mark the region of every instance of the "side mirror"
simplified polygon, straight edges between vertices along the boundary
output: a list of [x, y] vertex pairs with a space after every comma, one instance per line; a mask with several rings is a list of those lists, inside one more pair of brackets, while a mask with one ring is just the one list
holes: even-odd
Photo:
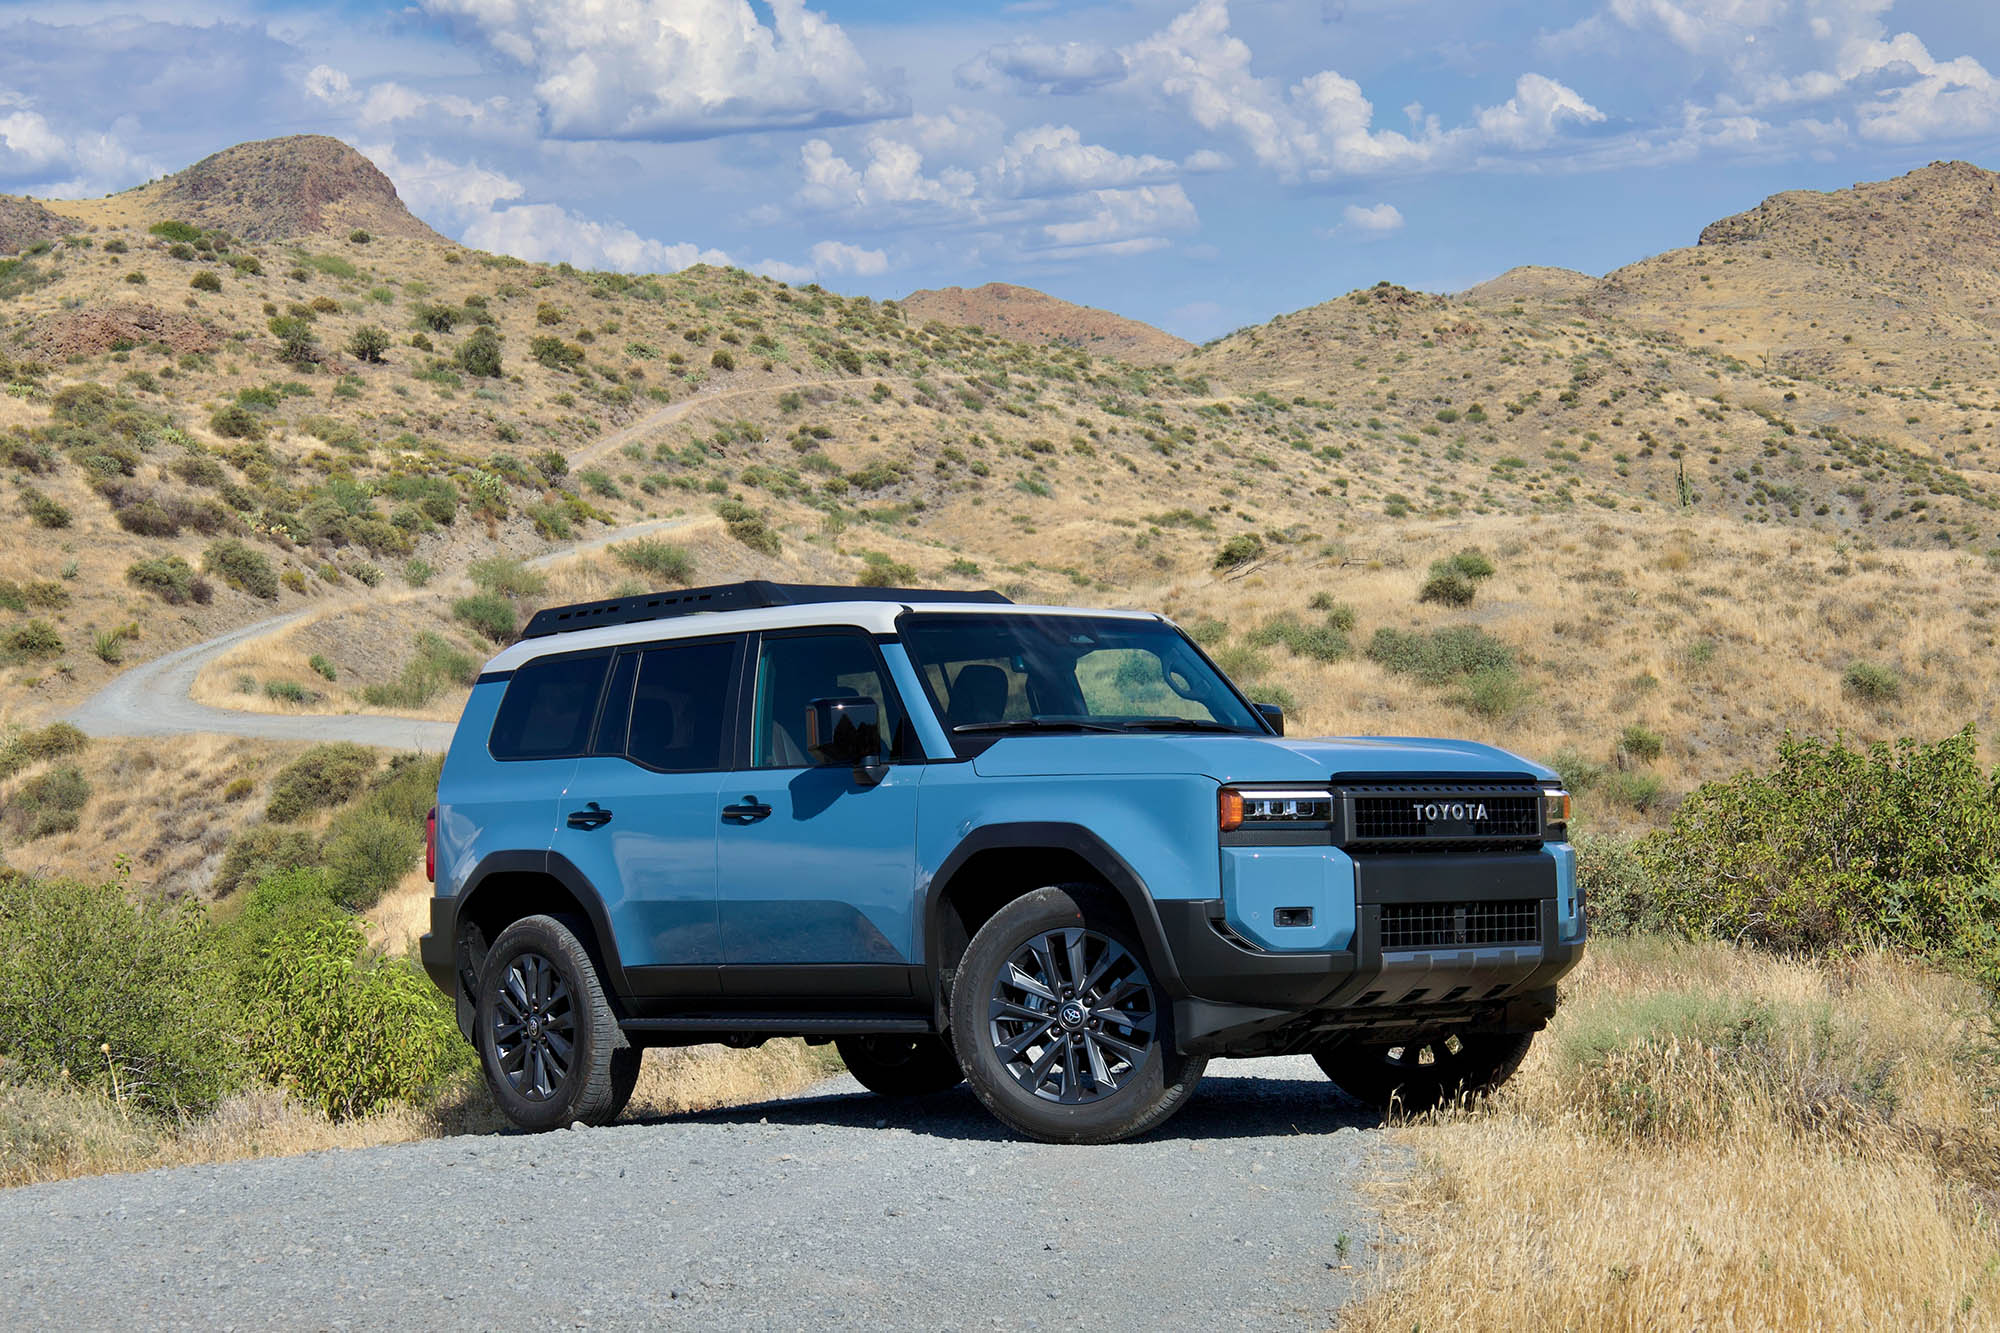
[[879, 728], [879, 710], [875, 701], [858, 697], [813, 699], [806, 709], [806, 737], [808, 750], [822, 765], [851, 764], [860, 769], [871, 764], [883, 749]]
[[1282, 706], [1269, 703], [1258, 703], [1254, 705], [1259, 714], [1271, 725], [1278, 736], [1285, 735], [1285, 715]]

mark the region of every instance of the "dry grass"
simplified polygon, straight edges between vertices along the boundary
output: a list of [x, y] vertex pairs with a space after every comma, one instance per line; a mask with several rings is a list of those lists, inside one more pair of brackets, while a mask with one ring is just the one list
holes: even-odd
[[1884, 956], [1827, 965], [1779, 961], [1726, 946], [1601, 942], [1528, 1064], [1489, 1109], [1447, 1114], [1404, 1131], [1421, 1164], [1391, 1213], [1412, 1251], [1375, 1296], [1343, 1314], [1342, 1327], [1360, 1330], [1734, 1328], [2000, 1327], [2000, 1245], [1991, 1214], [2000, 1177], [2000, 1129], [1992, 1123], [1993, 1047], [1990, 1002], [1968, 985]]
[[[213, 1163], [405, 1142], [451, 1135], [493, 1133], [504, 1124], [477, 1081], [449, 1089], [428, 1107], [403, 1107], [358, 1120], [337, 1123], [267, 1087], [233, 1095], [204, 1118], [176, 1125], [160, 1124], [121, 1109], [97, 1093], [45, 1085], [17, 1084], [0, 1079], [0, 1187], [170, 1166]], [[841, 1071], [831, 1047], [809, 1047], [800, 1041], [784, 1039], [746, 1052], [710, 1046], [648, 1052], [627, 1119], [676, 1114], [755, 1102], [794, 1094]]]

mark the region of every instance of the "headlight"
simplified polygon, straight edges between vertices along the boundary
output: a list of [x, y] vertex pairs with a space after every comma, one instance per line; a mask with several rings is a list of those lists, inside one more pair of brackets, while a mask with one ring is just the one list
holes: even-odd
[[1566, 790], [1554, 789], [1545, 789], [1542, 794], [1543, 811], [1542, 818], [1545, 836], [1560, 840], [1566, 836], [1566, 827], [1571, 811], [1571, 796]]
[[1231, 832], [1245, 827], [1274, 828], [1329, 822], [1332, 817], [1332, 797], [1327, 791], [1244, 791], [1225, 787], [1219, 792], [1218, 825], [1221, 832]]

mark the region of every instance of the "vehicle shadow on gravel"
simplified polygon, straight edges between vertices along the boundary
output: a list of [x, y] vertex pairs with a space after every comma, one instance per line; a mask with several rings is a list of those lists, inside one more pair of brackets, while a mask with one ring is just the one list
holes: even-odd
[[[1384, 1117], [1352, 1101], [1329, 1085], [1293, 1079], [1248, 1077], [1215, 1077], [1203, 1082], [1185, 1108], [1138, 1142], [1297, 1136], [1379, 1128]], [[863, 1092], [798, 1097], [684, 1114], [636, 1119], [624, 1123], [653, 1125], [746, 1123], [874, 1129], [895, 1127], [926, 1136], [967, 1141], [1022, 1141], [1021, 1137], [994, 1119], [964, 1085], [950, 1091], [923, 1097], [894, 1099]]]

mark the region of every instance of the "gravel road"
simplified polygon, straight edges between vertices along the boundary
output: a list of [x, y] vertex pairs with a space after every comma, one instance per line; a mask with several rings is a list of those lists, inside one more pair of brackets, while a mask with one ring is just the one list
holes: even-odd
[[844, 1077], [787, 1102], [542, 1136], [460, 1137], [392, 1147], [117, 1176], [0, 1192], [0, 1327], [181, 1328], [1059, 1328], [1321, 1328], [1382, 1261], [1380, 1216], [1359, 1186], [1405, 1160], [1305, 1059], [1218, 1062], [1187, 1109], [1146, 1140], [1110, 1147], [1053, 1147], [1008, 1137], [964, 1089], [909, 1103], [875, 1098]]

